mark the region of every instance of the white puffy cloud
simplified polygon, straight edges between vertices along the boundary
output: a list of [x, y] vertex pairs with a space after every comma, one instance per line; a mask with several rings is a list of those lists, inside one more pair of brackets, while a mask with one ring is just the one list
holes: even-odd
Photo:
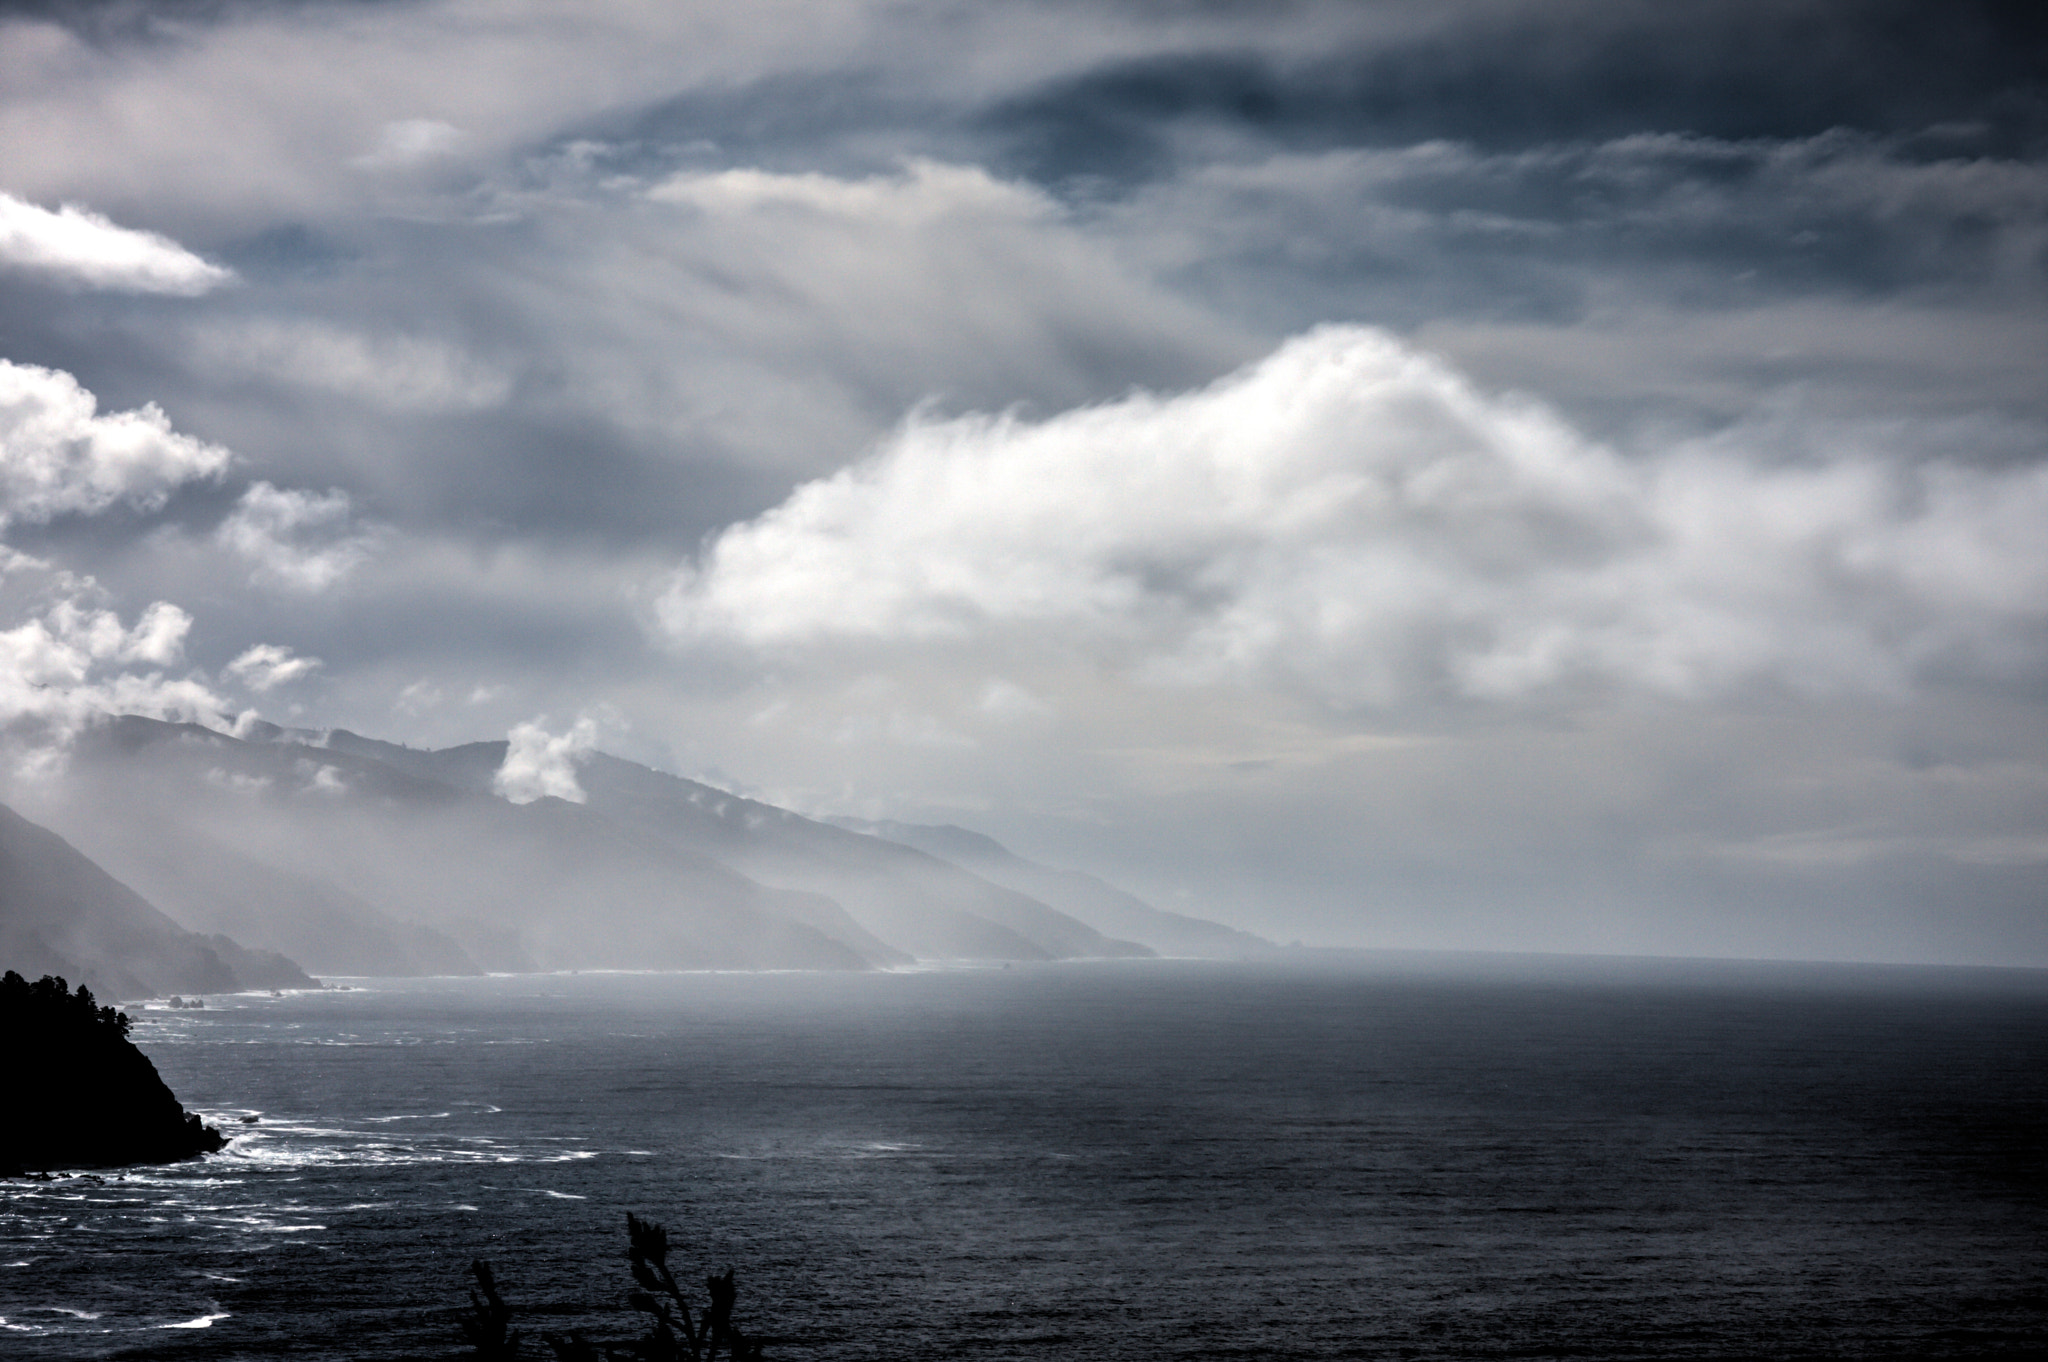
[[123, 499], [144, 509], [160, 506], [175, 486], [220, 475], [232, 460], [227, 449], [173, 431], [165, 414], [153, 404], [131, 411], [100, 415], [95, 396], [66, 372], [0, 360], [0, 524], [8, 520], [45, 521], [66, 513], [96, 513]]
[[[192, 618], [174, 605], [158, 601], [146, 608], [131, 627], [116, 612], [88, 604], [92, 584], [67, 582], [60, 577], [59, 584], [80, 588], [12, 627], [0, 630], [0, 728], [12, 729], [29, 722], [55, 744], [37, 750], [52, 751], [82, 726], [105, 714], [133, 713], [187, 721], [211, 720], [226, 711], [223, 700], [196, 677], [166, 676], [161, 669], [178, 663]], [[33, 561], [17, 559], [7, 565], [13, 570]]]
[[336, 584], [367, 558], [374, 544], [375, 534], [353, 528], [351, 498], [336, 489], [323, 493], [279, 488], [264, 480], [251, 485], [216, 532], [216, 541], [251, 562], [258, 582], [304, 592], [318, 592]]
[[[178, 606], [160, 600], [145, 607], [131, 626], [104, 603], [105, 594], [95, 580], [0, 545], [0, 609], [14, 624], [0, 631], [0, 726], [12, 737], [28, 736], [28, 766], [54, 760], [72, 734], [101, 715], [124, 713], [197, 721], [218, 717], [226, 706], [201, 678], [164, 674], [180, 662], [193, 618]], [[10, 522], [44, 522], [65, 514], [92, 515], [122, 501], [147, 509], [161, 505], [173, 487], [220, 474], [231, 460], [228, 450], [176, 433], [156, 407], [101, 416], [94, 396], [64, 372], [0, 361], [0, 529]]]
[[258, 644], [244, 651], [226, 665], [225, 672], [253, 690], [262, 693], [309, 676], [323, 664], [319, 658], [295, 655], [289, 647], [272, 644]]
[[[200, 676], [165, 674], [180, 663], [193, 618], [178, 606], [160, 600], [145, 607], [131, 626], [103, 602], [108, 595], [95, 580], [0, 546], [0, 582], [12, 627], [0, 631], [0, 728], [36, 731], [31, 745], [44, 759], [60, 751], [72, 733], [99, 715], [133, 713], [197, 721], [218, 721], [228, 707]], [[156, 509], [180, 484], [221, 475], [233, 458], [227, 449], [180, 434], [154, 404], [129, 412], [100, 414], [95, 397], [64, 372], [0, 361], [0, 522], [45, 522], [64, 514], [93, 515], [123, 501], [143, 509]], [[350, 534], [347, 497], [286, 491], [258, 482], [243, 496], [217, 539], [254, 562], [260, 577], [305, 589], [323, 587], [347, 571], [364, 554], [365, 537]], [[226, 673], [259, 692], [301, 677], [321, 664], [273, 645], [250, 648], [228, 665]]]
[[182, 658], [184, 640], [192, 623], [191, 616], [177, 606], [159, 600], [146, 607], [133, 629], [128, 632], [116, 655], [119, 661], [172, 666]]
[[68, 282], [95, 288], [197, 296], [233, 278], [230, 271], [209, 263], [163, 235], [121, 227], [100, 215], [67, 203], [54, 212], [0, 191], [0, 264], [47, 273]]
[[6, 666], [29, 685], [46, 686], [82, 682], [95, 665], [105, 663], [173, 664], [181, 657], [184, 639], [193, 620], [177, 606], [158, 601], [146, 609], [133, 627], [123, 625], [115, 611], [91, 608], [74, 599], [65, 599], [52, 606], [45, 615], [7, 632]]
[[575, 773], [578, 759], [596, 745], [600, 731], [598, 721], [588, 715], [580, 717], [565, 734], [549, 734], [543, 718], [519, 724], [510, 729], [505, 759], [493, 781], [494, 791], [514, 804], [524, 804], [542, 797], [554, 797], [582, 804], [586, 798]]
[[673, 583], [658, 612], [672, 638], [793, 653], [812, 647], [972, 646], [993, 641], [1102, 655], [1154, 679], [1301, 684], [1338, 705], [1443, 698], [1502, 701], [1587, 683], [1690, 698], [1762, 681], [1818, 692], [1898, 690], [1933, 665], [2008, 672], [2038, 659], [2048, 598], [2048, 469], [1992, 470], [1890, 457], [1839, 432], [1802, 432], [1807, 449], [1751, 448], [1745, 440], [1777, 437], [1761, 426], [1628, 457], [1588, 440], [1536, 403], [1486, 395], [1444, 364], [1371, 329], [1328, 327], [1296, 339], [1259, 364], [1179, 397], [1138, 396], [1037, 421], [1011, 416], [909, 421], [867, 461], [801, 487], [776, 509], [724, 532]]

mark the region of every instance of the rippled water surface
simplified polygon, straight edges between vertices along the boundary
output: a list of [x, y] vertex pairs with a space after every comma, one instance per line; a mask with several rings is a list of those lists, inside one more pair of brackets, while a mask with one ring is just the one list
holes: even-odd
[[866, 975], [595, 975], [359, 983], [351, 992], [212, 999], [204, 1012], [140, 1012], [135, 1036], [185, 1102], [237, 1135], [227, 1152], [173, 1168], [0, 1185], [0, 1357], [455, 1357], [469, 1259], [490, 1258], [527, 1328], [626, 1336], [623, 1212], [666, 1221], [687, 1271], [738, 1268], [741, 1312], [781, 1358], [1614, 1358], [2030, 1355], [2047, 1347], [2048, 988], [2037, 975], [1840, 968], [1383, 959], [1233, 965], [1161, 962]]

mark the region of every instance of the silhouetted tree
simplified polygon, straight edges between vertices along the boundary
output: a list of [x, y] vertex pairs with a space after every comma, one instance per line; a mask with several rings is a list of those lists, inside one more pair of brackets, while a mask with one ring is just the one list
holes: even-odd
[[77, 1040], [97, 1034], [126, 1038], [132, 1025], [128, 1016], [110, 1006], [98, 1006], [91, 991], [82, 983], [73, 994], [62, 977], [46, 975], [31, 984], [13, 969], [0, 976], [0, 1025], [69, 1034]]
[[[594, 1342], [581, 1333], [542, 1335], [558, 1362], [712, 1362], [722, 1354], [732, 1362], [757, 1362], [762, 1356], [760, 1343], [747, 1338], [732, 1318], [737, 1288], [733, 1270], [704, 1279], [709, 1300], [693, 1308], [668, 1264], [670, 1247], [664, 1226], [627, 1213], [628, 1258], [637, 1288], [627, 1294], [628, 1305], [649, 1318], [647, 1333], [630, 1343]], [[501, 1298], [489, 1263], [478, 1260], [471, 1265], [479, 1288], [470, 1292], [471, 1312], [460, 1324], [477, 1358], [492, 1362], [519, 1358], [520, 1333], [510, 1329], [511, 1312]]]

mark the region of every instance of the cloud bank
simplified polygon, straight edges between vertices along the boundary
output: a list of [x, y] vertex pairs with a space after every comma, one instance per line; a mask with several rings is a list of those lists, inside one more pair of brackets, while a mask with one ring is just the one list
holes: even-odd
[[674, 639], [780, 651], [859, 643], [960, 643], [1030, 634], [1038, 647], [1093, 649], [1158, 679], [1300, 682], [1337, 705], [1387, 705], [1428, 698], [1503, 701], [1585, 684], [1693, 698], [1761, 682], [1813, 692], [1901, 690], [1932, 667], [1998, 673], [2039, 659], [2048, 598], [2048, 469], [1991, 470], [1891, 457], [1847, 431], [1807, 433], [1805, 451], [1745, 447], [1769, 431], [1736, 431], [1630, 458], [1586, 439], [1536, 402], [1488, 395], [1441, 362], [1369, 328], [1327, 327], [1291, 341], [1259, 364], [1179, 397], [1142, 395], [1033, 422], [1015, 415], [911, 420], [864, 463], [801, 487], [777, 508], [719, 535], [662, 599], [659, 618]]

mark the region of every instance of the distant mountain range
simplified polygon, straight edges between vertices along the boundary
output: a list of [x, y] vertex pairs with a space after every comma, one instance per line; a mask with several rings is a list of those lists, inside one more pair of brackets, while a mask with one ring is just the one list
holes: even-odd
[[65, 777], [37, 785], [33, 811], [54, 833], [8, 813], [0, 822], [0, 966], [90, 978], [101, 992], [127, 995], [310, 983], [302, 973], [417, 974], [576, 968], [863, 969], [927, 960], [1022, 961], [1164, 954], [1241, 955], [1268, 943], [1214, 923], [1165, 912], [1087, 875], [1034, 864], [965, 829], [826, 823], [597, 752], [576, 763], [585, 802], [546, 798], [515, 805], [493, 791], [508, 745], [486, 741], [432, 752], [339, 732], [258, 726], [238, 738], [205, 727], [125, 716], [91, 729], [75, 746]]
[[251, 988], [303, 987], [315, 984], [294, 962], [275, 952], [247, 949], [223, 935], [202, 935], [185, 929], [105, 871], [56, 834], [0, 806], [0, 966], [28, 976], [57, 975], [114, 996], [158, 996], [172, 992], [209, 993]]
[[832, 819], [837, 825], [916, 848], [951, 862], [994, 883], [1028, 895], [1114, 935], [1144, 942], [1162, 955], [1235, 957], [1270, 948], [1273, 944], [1252, 934], [1203, 919], [1158, 909], [1137, 896], [1083, 872], [1050, 867], [1016, 855], [992, 838], [952, 825], [922, 825], [888, 821]]

